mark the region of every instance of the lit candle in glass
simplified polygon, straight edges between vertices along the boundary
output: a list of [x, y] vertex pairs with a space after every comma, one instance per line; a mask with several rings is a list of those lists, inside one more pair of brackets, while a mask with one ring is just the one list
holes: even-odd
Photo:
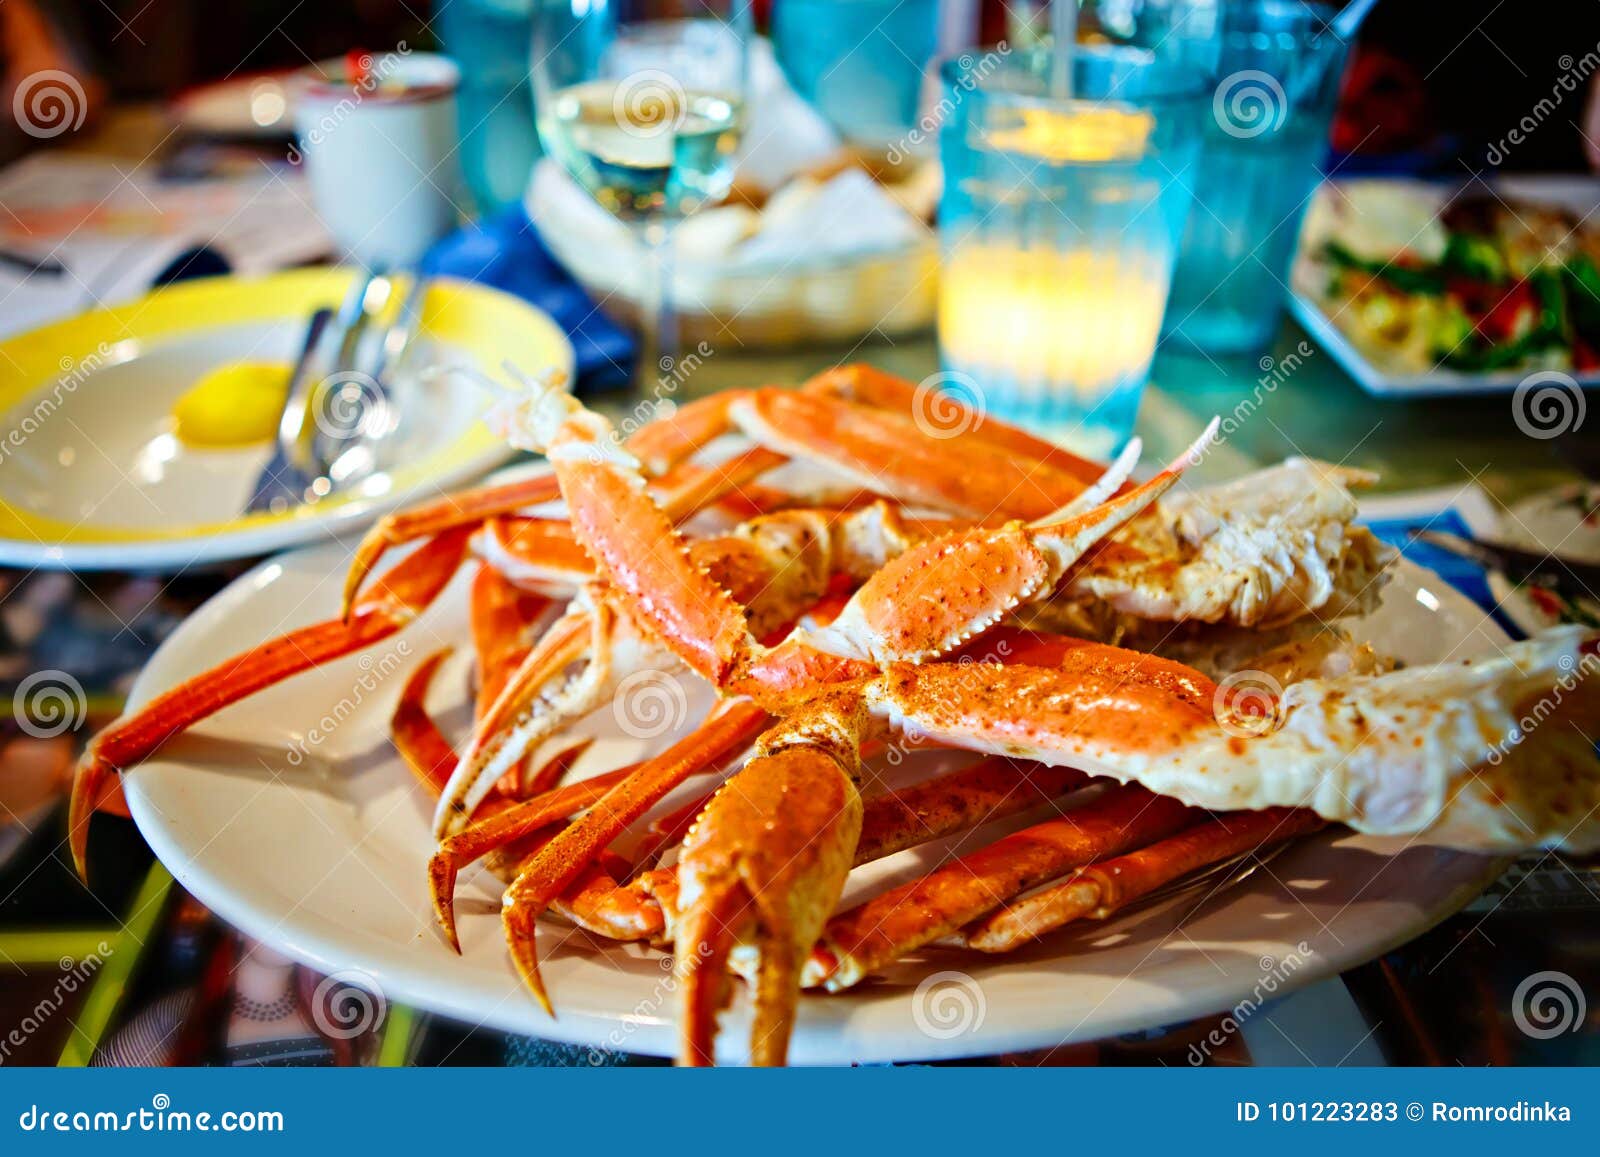
[[[1084, 49], [1076, 61], [1079, 100], [1059, 101], [1013, 89], [969, 86], [954, 63], [945, 65], [947, 96], [957, 107], [940, 141], [947, 182], [940, 218], [943, 258], [939, 318], [940, 351], [952, 381], [985, 408], [1104, 455], [1128, 438], [1159, 332], [1176, 246], [1190, 197], [1180, 175], [1194, 156], [1195, 122], [1203, 105], [1195, 75], [1137, 53]], [[1173, 95], [1155, 85], [1145, 69], [1158, 69]], [[1116, 101], [1094, 99], [1107, 90], [1117, 92]]]

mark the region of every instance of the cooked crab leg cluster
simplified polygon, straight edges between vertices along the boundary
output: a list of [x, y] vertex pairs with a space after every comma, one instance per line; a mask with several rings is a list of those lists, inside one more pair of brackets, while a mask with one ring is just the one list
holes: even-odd
[[[603, 937], [673, 944], [686, 1063], [711, 1062], [718, 1016], [742, 976], [753, 997], [752, 1060], [782, 1062], [803, 987], [845, 988], [932, 942], [1003, 952], [1075, 919], [1101, 917], [1193, 870], [1335, 822], [1470, 849], [1600, 845], [1600, 777], [1593, 750], [1595, 639], [1581, 631], [1556, 632], [1477, 663], [1386, 672], [1377, 660], [1338, 662], [1342, 636], [1325, 623], [1372, 607], [1392, 554], [1353, 522], [1359, 474], [1300, 460], [1218, 488], [1173, 491], [1212, 433], [1142, 485], [1130, 481], [1138, 446], [1104, 469], [975, 412], [959, 413], [960, 436], [930, 425], [917, 387], [853, 366], [796, 389], [735, 391], [690, 403], [624, 438], [555, 382], [533, 382], [496, 417], [512, 443], [547, 455], [550, 472], [385, 518], [356, 552], [340, 617], [261, 646], [165, 694], [95, 739], [74, 791], [73, 842], [80, 859], [89, 815], [108, 778], [212, 713], [280, 679], [371, 645], [421, 614], [472, 552], [482, 560], [469, 592], [478, 702], [472, 731], [458, 747], [429, 718], [424, 699], [445, 658], [429, 655], [406, 682], [392, 724], [396, 747], [437, 802], [429, 886], [449, 943], [458, 943], [452, 897], [458, 873], [480, 859], [507, 878], [502, 921], [514, 963], [534, 994], [551, 1009], [538, 967], [538, 920], [550, 912]], [[705, 683], [720, 699], [708, 718], [644, 761], [568, 785], [560, 782], [584, 750], [580, 721], [644, 672]], [[839, 902], [852, 867], [1045, 805], [1054, 812], [842, 912]], [[873, 756], [885, 746], [959, 748], [985, 757], [924, 782], [883, 790]], [[1223, 672], [1292, 651], [1302, 659], [1283, 692], [1235, 703]], [[716, 791], [682, 808], [663, 802], [694, 776], [725, 776]], [[420, 544], [369, 588], [369, 575], [389, 549]], [[1151, 651], [1209, 657], [1207, 673]]]

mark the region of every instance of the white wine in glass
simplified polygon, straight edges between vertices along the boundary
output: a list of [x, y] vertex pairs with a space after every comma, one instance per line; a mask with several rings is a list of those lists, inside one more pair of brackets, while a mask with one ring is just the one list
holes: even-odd
[[670, 298], [670, 230], [672, 223], [727, 195], [743, 125], [750, 28], [749, 0], [540, 0], [536, 9], [532, 68], [539, 132], [548, 153], [609, 212], [635, 227], [654, 255], [655, 352], [640, 360], [646, 385], [654, 380], [653, 370], [676, 356], [676, 326]]

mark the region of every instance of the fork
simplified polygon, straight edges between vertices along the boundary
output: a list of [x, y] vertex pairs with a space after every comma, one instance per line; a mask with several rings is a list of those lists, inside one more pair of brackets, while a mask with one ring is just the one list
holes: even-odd
[[385, 272], [373, 271], [355, 281], [334, 319], [325, 309], [320, 327], [315, 316], [291, 382], [273, 456], [260, 475], [245, 513], [280, 511], [296, 505], [314, 503], [370, 474], [378, 463], [373, 445], [393, 431], [392, 402], [385, 378], [407, 350], [418, 327], [426, 289], [426, 277], [412, 277], [394, 323], [385, 330], [365, 367], [360, 363], [369, 324], [391, 302], [395, 282]]

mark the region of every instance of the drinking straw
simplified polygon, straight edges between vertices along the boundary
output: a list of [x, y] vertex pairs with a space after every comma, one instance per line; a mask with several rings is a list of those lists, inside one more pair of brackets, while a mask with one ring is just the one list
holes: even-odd
[[1077, 38], [1078, 0], [1051, 0], [1050, 11], [1050, 20], [1053, 42], [1051, 77], [1051, 95], [1058, 100], [1068, 100], [1072, 98], [1073, 84], [1073, 59]]
[[[1376, 0], [1353, 0], [1325, 25], [1325, 31], [1329, 31], [1343, 44], [1355, 39], [1360, 27], [1375, 5]], [[1310, 94], [1322, 84], [1330, 57], [1326, 55], [1314, 59], [1310, 68], [1296, 77], [1292, 85], [1290, 105], [1299, 105], [1309, 100]]]
[[1353, 0], [1332, 20], [1331, 25], [1336, 35], [1342, 40], [1348, 41], [1356, 35], [1360, 26], [1375, 5], [1376, 0]]

